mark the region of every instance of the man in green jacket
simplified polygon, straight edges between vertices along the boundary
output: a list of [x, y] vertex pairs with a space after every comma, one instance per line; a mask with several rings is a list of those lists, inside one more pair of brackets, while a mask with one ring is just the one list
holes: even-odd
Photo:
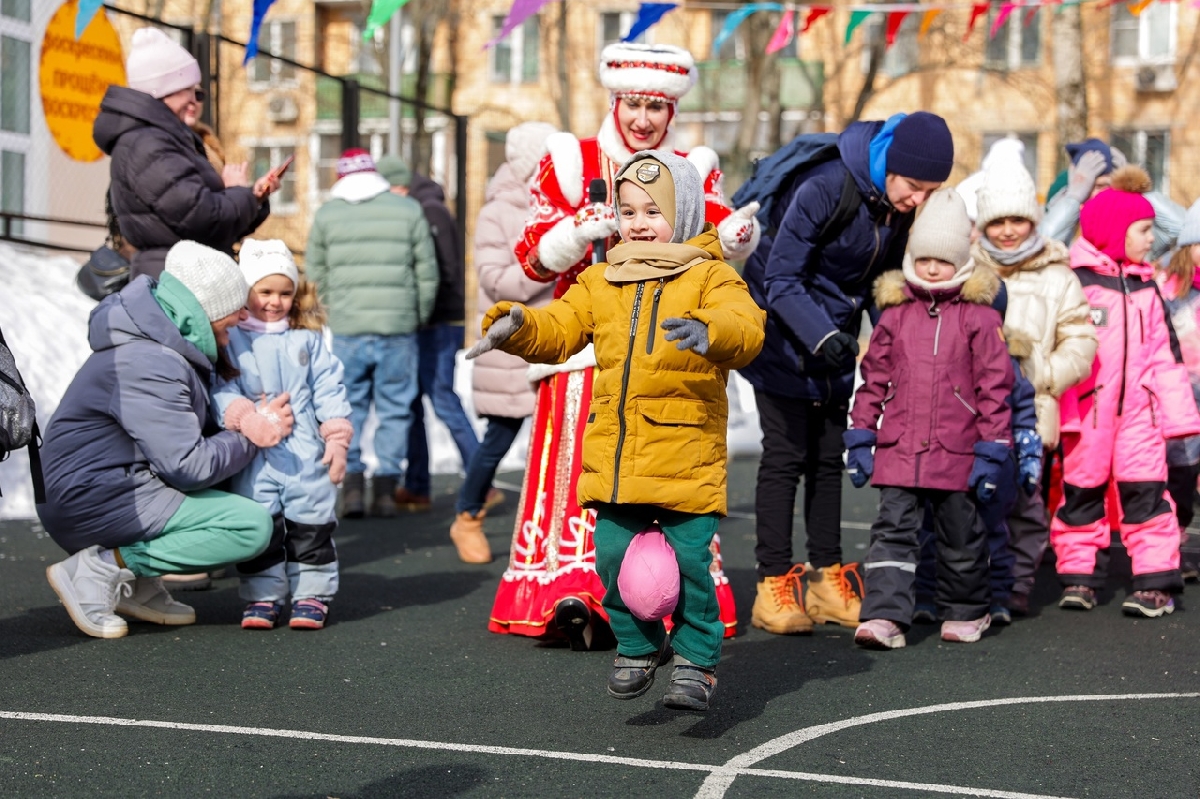
[[364, 515], [364, 466], [361, 456], [361, 433], [373, 400], [379, 424], [373, 440], [378, 464], [372, 482], [372, 515], [395, 516], [393, 494], [407, 451], [412, 402], [418, 390], [417, 377], [418, 360], [417, 329], [429, 320], [440, 282], [433, 241], [419, 202], [390, 192], [390, 183], [380, 175], [368, 151], [349, 148], [337, 162], [338, 179], [331, 189], [331, 198], [316, 213], [307, 244], [306, 271], [329, 310], [329, 326], [333, 334], [333, 352], [343, 362], [354, 436], [348, 452], [342, 511], [347, 518]]

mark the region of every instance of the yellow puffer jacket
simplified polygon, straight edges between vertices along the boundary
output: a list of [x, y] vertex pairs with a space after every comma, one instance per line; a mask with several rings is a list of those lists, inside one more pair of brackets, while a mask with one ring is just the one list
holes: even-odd
[[[606, 263], [587, 268], [562, 298], [541, 309], [524, 308], [524, 324], [500, 348], [536, 363], [560, 363], [593, 341], [598, 369], [584, 438], [577, 500], [584, 506], [600, 503], [649, 504], [687, 513], [727, 513], [727, 373], [750, 363], [763, 346], [765, 314], [754, 302], [740, 276], [724, 262], [715, 230], [710, 227], [688, 242], [713, 256], [671, 277], [613, 284], [605, 277]], [[665, 340], [661, 322], [672, 317], [693, 318], [706, 324], [710, 343], [705, 357]], [[484, 332], [515, 303], [501, 302], [484, 315]]]

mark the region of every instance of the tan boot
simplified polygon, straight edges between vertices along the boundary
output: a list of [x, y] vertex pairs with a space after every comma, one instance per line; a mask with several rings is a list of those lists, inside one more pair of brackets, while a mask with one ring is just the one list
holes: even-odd
[[475, 516], [465, 511], [458, 514], [450, 529], [450, 536], [457, 549], [461, 561], [468, 563], [489, 563], [493, 559], [489, 544], [483, 532], [482, 525], [486, 514], [486, 510], [481, 510]]
[[828, 567], [807, 569], [807, 588], [804, 593], [804, 603], [809, 617], [816, 623], [834, 623], [853, 628], [858, 626], [861, 606], [862, 579], [858, 572], [858, 563], [845, 565], [837, 564]]
[[757, 596], [753, 606], [751, 621], [753, 626], [777, 635], [798, 634], [812, 634], [813, 623], [798, 600], [801, 576], [804, 572], [804, 566], [798, 563], [785, 575], [764, 577], [758, 581]]

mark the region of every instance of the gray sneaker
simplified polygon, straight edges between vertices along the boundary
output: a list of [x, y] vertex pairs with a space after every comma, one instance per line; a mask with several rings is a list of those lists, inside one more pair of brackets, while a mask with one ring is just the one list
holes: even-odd
[[93, 546], [80, 551], [63, 561], [49, 566], [46, 570], [48, 580], [77, 626], [88, 635], [101, 638], [123, 638], [129, 632], [126, 622], [114, 614], [120, 594], [132, 594], [133, 573], [103, 560], [99, 554], [100, 547]]
[[131, 593], [120, 598], [116, 608], [116, 613], [143, 621], [164, 625], [189, 625], [195, 623], [195, 613], [193, 608], [174, 600], [165, 587], [161, 578], [139, 578], [135, 578]]
[[708, 710], [710, 701], [715, 692], [717, 681], [715, 670], [699, 666], [677, 654], [674, 659], [674, 667], [669, 689], [663, 698], [664, 706], [672, 709], [704, 712]]

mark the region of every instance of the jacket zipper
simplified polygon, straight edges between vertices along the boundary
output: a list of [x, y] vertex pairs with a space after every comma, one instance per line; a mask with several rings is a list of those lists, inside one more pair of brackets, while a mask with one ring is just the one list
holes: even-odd
[[654, 334], [657, 329], [657, 318], [660, 298], [664, 288], [665, 282], [665, 278], [661, 278], [653, 296], [652, 310], [646, 348], [646, 355], [651, 355], [656, 335]]
[[1123, 332], [1123, 354], [1121, 380], [1118, 403], [1118, 417], [1123, 416], [1123, 407], [1126, 391], [1126, 375], [1128, 364], [1129, 331], [1128, 326], [1129, 318], [1129, 307], [1131, 299], [1125, 275], [1124, 269], [1119, 267], [1120, 276], [1124, 299], [1122, 326]]
[[[868, 260], [866, 268], [859, 280], [865, 279], [870, 273], [878, 254], [881, 243], [878, 222], [873, 226], [874, 240], [874, 247], [871, 258]], [[884, 222], [890, 221], [890, 210]]]
[[631, 315], [627, 353], [623, 370], [620, 397], [617, 409], [619, 432], [615, 455], [614, 468], [614, 481], [612, 494], [610, 502], [617, 503], [619, 483], [619, 470], [623, 447], [627, 429], [625, 406], [633, 356], [633, 351], [637, 330], [640, 312], [640, 305], [646, 283], [638, 283]]
[[978, 411], [969, 404], [962, 396], [957, 388], [953, 392], [956, 398], [970, 411], [973, 416], [979, 416]]

